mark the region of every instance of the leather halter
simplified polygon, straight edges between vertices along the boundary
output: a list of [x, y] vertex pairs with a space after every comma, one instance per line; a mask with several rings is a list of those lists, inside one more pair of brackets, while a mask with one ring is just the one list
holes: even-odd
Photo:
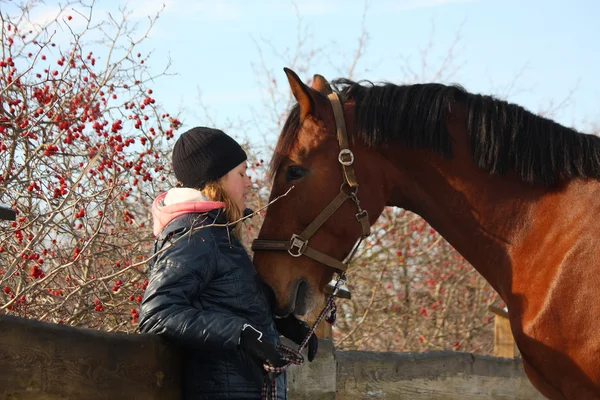
[[[343, 277], [351, 260], [362, 241], [370, 235], [370, 225], [367, 211], [361, 208], [357, 195], [359, 185], [356, 179], [353, 166], [355, 156], [349, 148], [343, 110], [339, 99], [336, 93], [332, 93], [327, 96], [331, 103], [334, 114], [338, 141], [340, 148], [338, 162], [342, 165], [343, 173], [343, 181], [340, 187], [340, 192], [300, 234], [293, 234], [289, 240], [281, 240], [259, 239], [253, 240], [252, 251], [261, 250], [287, 251], [293, 257], [306, 256], [333, 268]], [[362, 235], [346, 258], [340, 261], [309, 246], [309, 240], [324, 223], [344, 204], [346, 200], [350, 200], [357, 206], [356, 220], [361, 225]]]

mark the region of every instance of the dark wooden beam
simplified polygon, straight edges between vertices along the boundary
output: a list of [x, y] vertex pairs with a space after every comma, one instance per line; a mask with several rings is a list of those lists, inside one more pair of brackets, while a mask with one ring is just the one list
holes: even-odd
[[14, 210], [10, 208], [0, 205], [0, 220], [9, 220], [14, 221], [16, 218], [16, 214]]
[[133, 400], [152, 399], [170, 400], [180, 399], [180, 366], [178, 352], [156, 335], [110, 333], [89, 329], [71, 327], [0, 314], [0, 399], [50, 400], [81, 399], [91, 400], [100, 399], [114, 400], [123, 399]]

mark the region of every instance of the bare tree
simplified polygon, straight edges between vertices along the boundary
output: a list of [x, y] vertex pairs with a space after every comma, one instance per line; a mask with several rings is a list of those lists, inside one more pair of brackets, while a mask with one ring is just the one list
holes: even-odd
[[[154, 192], [166, 179], [164, 163], [165, 149], [180, 123], [176, 117], [162, 111], [152, 94], [149, 84], [155, 77], [148, 68], [148, 56], [137, 51], [158, 16], [149, 19], [144, 30], [135, 29], [129, 22], [127, 10], [120, 10], [118, 15], [109, 14], [98, 24], [93, 16], [93, 6], [78, 1], [65, 3], [57, 8], [55, 16], [47, 21], [35, 21], [32, 15], [41, 2], [29, 1], [0, 14], [2, 45], [0, 67], [0, 201], [18, 211], [17, 221], [0, 232], [0, 309], [7, 313], [54, 322], [112, 330], [133, 331], [137, 318], [137, 307], [146, 284], [144, 269], [145, 256], [151, 254], [151, 228], [146, 225]], [[68, 40], [54, 41], [61, 31]]]

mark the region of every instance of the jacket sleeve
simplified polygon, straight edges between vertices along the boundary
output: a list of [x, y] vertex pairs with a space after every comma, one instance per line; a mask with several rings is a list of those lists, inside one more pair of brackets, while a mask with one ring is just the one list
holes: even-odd
[[210, 236], [205, 239], [196, 237], [188, 238], [181, 238], [162, 254], [159, 257], [153, 267], [141, 306], [139, 328], [141, 332], [158, 334], [184, 347], [202, 350], [233, 350], [237, 349], [242, 328], [246, 322], [242, 317], [203, 309], [197, 300], [199, 295], [211, 281], [216, 269], [216, 250]]

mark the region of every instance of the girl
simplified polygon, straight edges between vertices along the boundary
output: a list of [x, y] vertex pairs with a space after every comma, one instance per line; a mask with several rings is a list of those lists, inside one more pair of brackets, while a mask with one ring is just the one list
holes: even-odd
[[[251, 187], [251, 182], [246, 173], [246, 153], [236, 141], [220, 130], [201, 127], [196, 127], [180, 136], [174, 147], [172, 158], [174, 172], [179, 186], [157, 197], [152, 206], [156, 252], [160, 251], [150, 269], [149, 281], [141, 306], [139, 328], [142, 333], [157, 333], [182, 347], [183, 367], [183, 399], [260, 399], [265, 372], [263, 363], [282, 367], [286, 362], [276, 348], [281, 334], [300, 344], [309, 329], [307, 325], [293, 316], [274, 320], [269, 299], [270, 290], [258, 277], [247, 253], [239, 240], [242, 225], [239, 221], [248, 211], [245, 206], [247, 189]], [[286, 399], [286, 373], [276, 377], [278, 399]], [[313, 335], [309, 341], [308, 357], [311, 362], [317, 350], [317, 338]]]

